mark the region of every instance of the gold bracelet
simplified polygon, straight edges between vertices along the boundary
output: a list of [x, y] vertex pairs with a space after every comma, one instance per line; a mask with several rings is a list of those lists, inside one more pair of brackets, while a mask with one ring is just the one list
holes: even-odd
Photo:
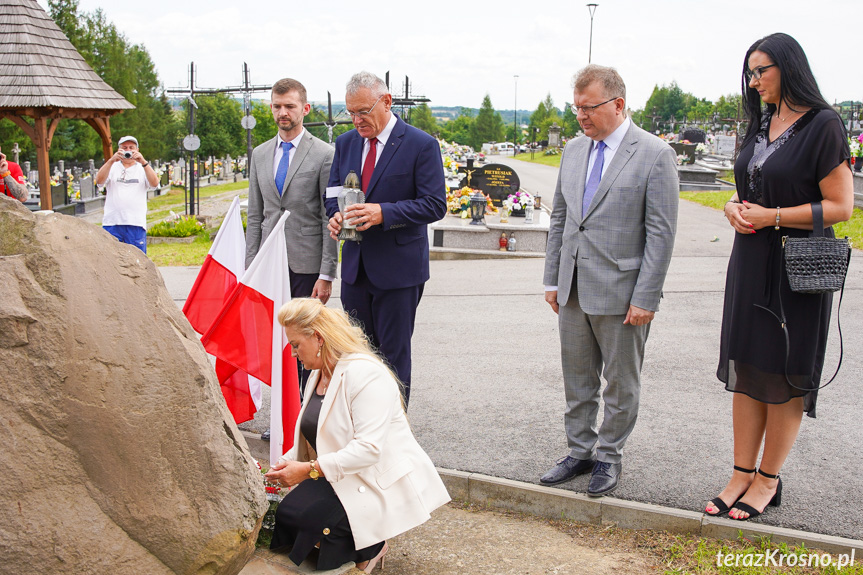
[[309, 475], [311, 479], [316, 480], [320, 477], [320, 473], [318, 471], [315, 467], [316, 460], [311, 460], [310, 463], [310, 470]]
[[775, 230], [779, 230], [780, 228], [780, 224], [779, 226], [780, 220], [780, 207], [777, 206], [776, 220]]
[[1, 174], [0, 175], [0, 179], [4, 178], [11, 175], [11, 171], [6, 171], [5, 173]]

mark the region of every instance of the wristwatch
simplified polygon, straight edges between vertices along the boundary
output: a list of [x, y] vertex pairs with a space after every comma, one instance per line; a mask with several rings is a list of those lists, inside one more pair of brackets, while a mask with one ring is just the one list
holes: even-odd
[[320, 477], [320, 473], [319, 472], [315, 467], [316, 460], [311, 460], [310, 463], [310, 470], [309, 475], [311, 479], [316, 480]]

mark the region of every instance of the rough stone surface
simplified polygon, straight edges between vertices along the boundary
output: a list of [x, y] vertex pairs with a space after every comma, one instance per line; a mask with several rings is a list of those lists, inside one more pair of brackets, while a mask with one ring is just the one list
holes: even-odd
[[252, 554], [266, 501], [259, 473], [223, 401], [215, 375], [193, 330], [172, 300], [153, 264], [138, 249], [119, 243], [96, 226], [70, 217], [47, 213], [33, 214], [19, 203], [0, 196], [0, 423], [0, 462], [4, 484], [0, 494], [0, 564], [4, 573], [29, 574], [237, 574]]

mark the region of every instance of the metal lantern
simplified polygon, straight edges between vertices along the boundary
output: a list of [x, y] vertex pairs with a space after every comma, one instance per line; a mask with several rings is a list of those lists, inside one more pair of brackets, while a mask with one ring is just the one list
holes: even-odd
[[343, 187], [338, 196], [338, 202], [339, 210], [343, 216], [342, 227], [338, 237], [341, 240], [357, 241], [358, 242], [362, 240], [362, 233], [357, 230], [355, 225], [344, 216], [346, 208], [355, 204], [365, 204], [365, 194], [360, 188], [360, 179], [352, 169], [345, 180]]
[[470, 208], [472, 220], [469, 224], [474, 225], [482, 225], [483, 223], [486, 206], [487, 204], [485, 196], [479, 190], [470, 196]]

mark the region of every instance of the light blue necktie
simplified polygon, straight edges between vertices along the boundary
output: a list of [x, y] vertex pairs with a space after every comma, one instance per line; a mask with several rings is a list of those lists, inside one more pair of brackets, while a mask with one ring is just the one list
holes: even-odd
[[292, 142], [281, 142], [282, 154], [275, 176], [275, 182], [279, 195], [282, 196], [283, 188], [285, 182], [289, 166], [289, 151], [293, 146]]
[[586, 213], [594, 196], [600, 184], [604, 162], [604, 149], [607, 147], [604, 141], [599, 141], [597, 146], [596, 157], [590, 174], [584, 189], [583, 202], [583, 218]]

